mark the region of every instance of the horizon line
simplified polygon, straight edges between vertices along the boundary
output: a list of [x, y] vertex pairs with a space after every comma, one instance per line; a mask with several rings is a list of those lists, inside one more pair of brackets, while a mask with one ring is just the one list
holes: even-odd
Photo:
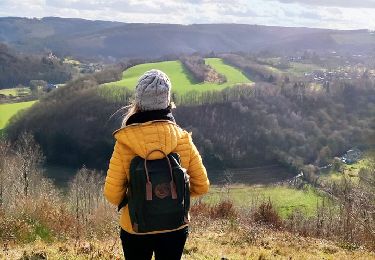
[[14, 16], [0, 16], [0, 19], [7, 18], [12, 18], [36, 20], [40, 20], [48, 18], [52, 18], [78, 20], [82, 20], [96, 22], [96, 21], [107, 22], [126, 24], [138, 24], [161, 25], [178, 25], [182, 26], [203, 25], [236, 25], [255, 26], [266, 27], [289, 28], [294, 28], [319, 30], [340, 31], [363, 31], [374, 32], [375, 29], [364, 28], [350, 29], [327, 28], [321, 27], [296, 26], [269, 25], [265, 24], [236, 23], [193, 23], [189, 24], [177, 23], [160, 23], [154, 22], [150, 23], [134, 22], [128, 22], [112, 20], [100, 19], [95, 19], [83, 18], [71, 17], [49, 16], [40, 17]]

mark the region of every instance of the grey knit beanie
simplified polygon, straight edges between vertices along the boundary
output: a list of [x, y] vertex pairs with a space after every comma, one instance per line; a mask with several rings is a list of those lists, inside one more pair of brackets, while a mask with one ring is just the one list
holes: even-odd
[[137, 106], [142, 110], [140, 111], [158, 110], [167, 108], [170, 104], [171, 94], [171, 82], [167, 75], [163, 72], [159, 70], [154, 69], [146, 72], [139, 78], [138, 83], [135, 90], [135, 102]]

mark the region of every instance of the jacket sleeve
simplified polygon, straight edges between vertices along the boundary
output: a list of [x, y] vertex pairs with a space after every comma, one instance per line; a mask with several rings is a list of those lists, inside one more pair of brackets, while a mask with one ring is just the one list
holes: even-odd
[[126, 149], [124, 145], [116, 141], [111, 159], [110, 160], [109, 167], [105, 181], [104, 190], [104, 195], [109, 202], [117, 206], [118, 206], [124, 197], [126, 193], [127, 187], [126, 189], [127, 181], [127, 173], [124, 168], [123, 157]]
[[190, 159], [189, 166], [187, 171], [190, 177], [190, 192], [191, 196], [197, 196], [202, 195], [208, 192], [210, 183], [209, 184], [209, 180], [207, 176], [207, 172], [204, 165], [203, 164], [202, 159], [196, 147], [192, 141], [191, 136], [189, 136], [190, 146], [191, 146], [190, 153]]

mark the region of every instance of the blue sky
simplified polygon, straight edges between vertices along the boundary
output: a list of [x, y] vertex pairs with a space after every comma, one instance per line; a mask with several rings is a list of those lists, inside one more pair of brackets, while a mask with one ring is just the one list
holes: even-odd
[[357, 29], [361, 28], [375, 30], [375, 0], [251, 0], [190, 0], [186, 1], [176, 0], [58, 0], [0, 0], [0, 16], [40, 17], [52, 16], [82, 18], [94, 20], [103, 20], [127, 22], [156, 23], [175, 23], [182, 24], [205, 23], [234, 23], [288, 26], [346, 29]]

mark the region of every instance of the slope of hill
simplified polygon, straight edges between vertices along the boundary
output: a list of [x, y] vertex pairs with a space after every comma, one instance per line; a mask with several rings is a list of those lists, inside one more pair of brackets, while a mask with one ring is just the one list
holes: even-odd
[[207, 83], [195, 83], [192, 77], [184, 67], [180, 61], [170, 61], [140, 64], [130, 68], [123, 72], [123, 79], [119, 81], [105, 84], [106, 87], [126, 88], [133, 90], [140, 76], [149, 69], [159, 69], [165, 72], [170, 77], [174, 91], [175, 91], [179, 94], [184, 94], [193, 90], [197, 91], [220, 90], [239, 83], [251, 83], [251, 81], [239, 70], [231, 66], [224, 64], [222, 59], [214, 58], [209, 58], [204, 61], [218, 72], [226, 76], [227, 81], [223, 84]]
[[152, 57], [159, 57], [164, 55], [199, 52], [218, 52], [241, 51], [250, 52], [265, 50], [284, 52], [309, 49], [319, 51], [337, 50], [360, 52], [373, 51], [373, 45], [375, 41], [375, 35], [365, 30], [343, 31], [319, 29], [278, 27], [234, 24], [201, 24], [187, 25], [165, 24], [131, 24], [116, 22], [94, 21], [79, 19], [68, 19], [51, 17], [42, 19], [12, 18], [0, 18], [0, 41], [16, 47], [20, 50], [29, 51], [40, 51], [51, 50], [61, 55], [71, 55], [79, 57], [92, 58]]
[[82, 19], [46, 17], [42, 19], [32, 18], [34, 19], [14, 17], [7, 17], [3, 18], [0, 18], [0, 41], [8, 44], [13, 45], [19, 49], [27, 51], [35, 51], [37, 50], [42, 51], [49, 49], [55, 50], [55, 48], [60, 49], [64, 47], [64, 42], [60, 40], [69, 37], [73, 37], [78, 35], [82, 36], [86, 34], [94, 33], [99, 30], [114, 27], [120, 23], [100, 21], [90, 21]]
[[24, 102], [8, 104], [0, 104], [0, 130], [4, 128], [7, 124], [10, 118], [14, 115], [21, 110], [28, 108], [33, 105], [36, 101], [27, 101], [29, 102]]
[[[209, 259], [231, 259], [235, 260], [252, 259], [307, 259], [311, 260], [332, 259], [374, 259], [375, 253], [367, 250], [346, 248], [328, 240], [305, 237], [288, 232], [248, 227], [243, 230], [236, 226], [228, 229], [229, 224], [225, 223], [224, 229], [222, 224], [216, 222], [213, 225], [209, 220], [207, 226], [203, 227], [193, 227], [185, 246], [182, 259], [188, 260]], [[107, 237], [101, 241], [94, 239], [90, 240], [86, 239], [80, 241], [72, 240], [61, 242], [45, 243], [47, 242], [35, 242], [25, 245], [11, 246], [5, 251], [0, 253], [0, 258], [9, 259], [123, 259], [123, 254], [119, 237]]]
[[28, 85], [31, 80], [44, 80], [53, 83], [61, 83], [70, 79], [73, 72], [71, 66], [62, 63], [57, 59], [48, 57], [41, 55], [26, 55], [20, 54], [0, 42], [0, 89], [16, 87], [19, 84]]

